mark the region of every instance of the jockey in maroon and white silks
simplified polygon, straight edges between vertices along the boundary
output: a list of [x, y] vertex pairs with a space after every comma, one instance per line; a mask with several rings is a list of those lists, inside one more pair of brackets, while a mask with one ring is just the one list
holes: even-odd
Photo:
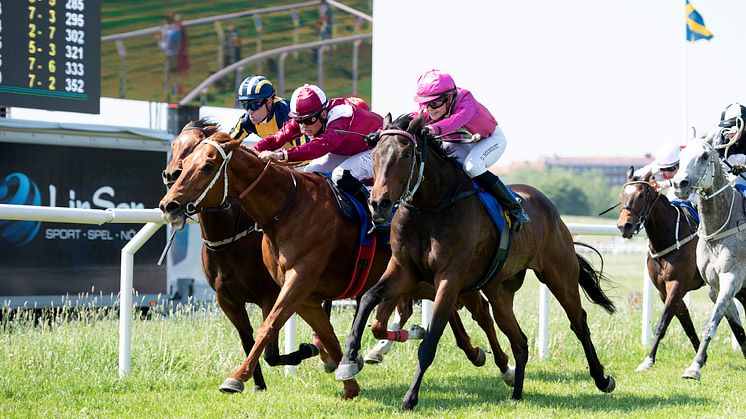
[[[277, 133], [267, 136], [253, 147], [260, 152], [260, 157], [292, 162], [306, 160], [312, 160], [303, 170], [309, 172], [332, 173], [332, 178], [335, 182], [341, 178], [344, 170], [349, 170], [351, 175], [359, 180], [371, 179], [373, 175], [372, 164], [369, 147], [362, 136], [353, 134], [336, 132], [336, 130], [344, 130], [366, 135], [381, 128], [383, 120], [381, 116], [369, 110], [366, 103], [358, 98], [337, 98], [329, 100], [321, 89], [313, 85], [303, 85], [292, 94], [290, 105], [290, 115], [293, 119], [288, 120]], [[313, 139], [309, 143], [283, 150], [279, 148], [290, 139], [296, 138], [304, 133]]]

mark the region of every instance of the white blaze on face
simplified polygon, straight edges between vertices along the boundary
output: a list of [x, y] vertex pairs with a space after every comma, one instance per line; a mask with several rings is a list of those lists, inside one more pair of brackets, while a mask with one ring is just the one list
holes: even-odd
[[626, 185], [623, 190], [623, 193], [627, 195], [628, 198], [632, 196], [637, 191], [637, 187], [635, 185], [629, 184], [631, 185]]

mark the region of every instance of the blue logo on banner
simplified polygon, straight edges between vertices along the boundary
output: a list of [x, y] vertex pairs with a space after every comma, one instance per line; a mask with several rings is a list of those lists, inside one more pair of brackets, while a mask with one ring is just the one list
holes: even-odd
[[[25, 205], [41, 206], [41, 196], [37, 185], [24, 174], [19, 172], [15, 172], [5, 177], [4, 181], [0, 185], [0, 204]], [[0, 240], [11, 245], [24, 245], [30, 242], [37, 234], [41, 226], [41, 222], [35, 221], [22, 221], [0, 220]]]

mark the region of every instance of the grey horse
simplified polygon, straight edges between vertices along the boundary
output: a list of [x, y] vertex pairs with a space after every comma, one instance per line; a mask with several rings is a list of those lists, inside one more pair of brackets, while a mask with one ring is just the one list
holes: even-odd
[[696, 259], [698, 268], [703, 278], [710, 288], [709, 294], [715, 305], [710, 317], [705, 325], [698, 351], [691, 364], [681, 376], [685, 378], [698, 379], [702, 376], [700, 370], [705, 365], [707, 347], [712, 339], [723, 316], [727, 318], [746, 358], [746, 337], [741, 326], [738, 310], [733, 300], [737, 293], [741, 299], [746, 275], [746, 233], [741, 232], [746, 229], [746, 215], [743, 196], [733, 188], [733, 182], [729, 181], [710, 138], [708, 139], [692, 139], [680, 154], [680, 169], [673, 179], [676, 197], [685, 198], [694, 191], [701, 197], [698, 209], [701, 221], [698, 232], [700, 239], [697, 245]]

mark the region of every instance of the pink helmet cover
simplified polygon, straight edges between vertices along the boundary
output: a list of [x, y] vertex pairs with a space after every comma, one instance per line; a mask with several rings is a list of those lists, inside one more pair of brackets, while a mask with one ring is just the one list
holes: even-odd
[[418, 103], [425, 103], [435, 99], [442, 94], [455, 89], [456, 87], [454, 80], [449, 74], [436, 69], [432, 69], [420, 76], [417, 82], [417, 89], [414, 101]]

